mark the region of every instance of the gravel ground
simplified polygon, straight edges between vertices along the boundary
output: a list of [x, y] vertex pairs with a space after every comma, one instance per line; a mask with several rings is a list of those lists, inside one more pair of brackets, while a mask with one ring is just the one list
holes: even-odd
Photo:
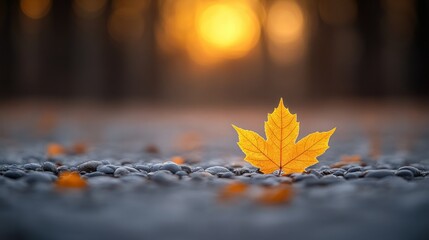
[[[25, 106], [20, 108], [2, 107], [0, 127], [0, 219], [1, 239], [243, 239], [422, 239], [427, 239], [429, 233], [429, 129], [425, 124], [429, 118], [425, 109], [411, 110], [405, 107], [364, 110], [345, 108], [329, 111], [324, 108], [299, 109], [299, 119], [303, 127], [303, 134], [336, 126], [338, 130], [333, 137], [328, 152], [319, 159], [320, 163], [308, 169], [306, 173], [280, 177], [261, 174], [254, 168], [242, 161], [243, 156], [236, 145], [237, 138], [230, 123], [261, 132], [267, 110], [190, 110], [128, 109], [104, 110], [89, 108], [48, 106], [38, 108]], [[291, 186], [293, 194], [288, 202], [274, 205], [262, 204], [246, 197], [240, 197], [232, 201], [221, 201], [219, 197], [224, 187], [237, 182], [248, 184], [253, 195], [266, 187]], [[76, 170], [89, 185], [83, 189], [59, 190], [55, 183], [60, 172]], [[53, 157], [46, 154], [46, 145], [52, 142], [61, 144], [69, 149], [76, 141], [85, 141], [88, 149], [82, 153], [71, 152]], [[361, 157], [362, 162], [332, 167], [342, 156], [357, 154]], [[185, 161], [182, 165], [170, 162], [172, 156], [181, 156]], [[411, 116], [410, 119], [398, 116]]]

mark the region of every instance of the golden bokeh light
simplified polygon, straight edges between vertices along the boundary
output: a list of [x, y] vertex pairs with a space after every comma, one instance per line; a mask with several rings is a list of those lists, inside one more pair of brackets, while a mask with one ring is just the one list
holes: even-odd
[[292, 1], [276, 1], [270, 8], [266, 20], [266, 29], [269, 39], [274, 42], [278, 44], [284, 44], [296, 41], [302, 37], [304, 29], [304, 16], [300, 6], [296, 2]]
[[217, 3], [209, 6], [201, 12], [197, 19], [197, 29], [198, 33], [208, 50], [225, 52], [224, 53], [226, 57], [240, 57], [247, 53], [256, 43], [256, 41], [259, 37], [259, 25], [256, 17], [250, 10], [244, 6], [239, 6], [229, 3]]
[[28, 17], [32, 19], [40, 19], [46, 16], [49, 12], [52, 4], [51, 0], [21, 0], [20, 3], [20, 7], [22, 12]]
[[268, 50], [271, 58], [276, 64], [287, 65], [297, 61], [303, 57], [305, 50], [305, 15], [300, 5], [295, 1], [289, 0], [287, 1], [277, 1], [272, 4], [268, 10], [265, 22], [265, 29], [268, 39]]
[[178, 49], [185, 51], [190, 58], [195, 62], [202, 65], [210, 65], [225, 59], [232, 59], [244, 57], [255, 47], [258, 42], [260, 35], [260, 27], [259, 18], [257, 13], [261, 8], [258, 1], [244, 0], [229, 1], [221, 0], [216, 1], [202, 0], [184, 0], [180, 1], [166, 0], [161, 2], [161, 29], [157, 34], [158, 43], [165, 52], [171, 52]]

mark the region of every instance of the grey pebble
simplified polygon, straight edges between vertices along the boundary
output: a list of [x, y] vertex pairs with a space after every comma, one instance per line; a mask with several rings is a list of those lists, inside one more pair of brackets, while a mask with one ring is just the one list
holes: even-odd
[[30, 172], [23, 178], [26, 182], [30, 184], [37, 183], [50, 183], [56, 180], [57, 178], [56, 176], [47, 172]]
[[194, 167], [193, 169], [192, 167], [192, 172], [203, 172], [204, 170], [204, 168], [200, 167]]
[[182, 165], [184, 166], [181, 166], [181, 170], [184, 171], [189, 174], [193, 171], [192, 170], [189, 166]]
[[181, 167], [174, 163], [166, 163], [162, 165], [159, 169], [160, 170], [167, 170], [173, 173], [173, 174], [177, 172], [182, 170]]
[[36, 171], [37, 169], [41, 169], [41, 165], [37, 163], [28, 163], [23, 165], [24, 169], [29, 170]]
[[194, 172], [189, 175], [192, 179], [197, 180], [201, 180], [213, 178], [213, 175], [207, 172], [201, 171], [203, 172]]
[[313, 169], [309, 171], [309, 173], [317, 177], [318, 178], [324, 177], [323, 176], [323, 175], [317, 171]]
[[161, 168], [163, 164], [159, 163], [152, 165], [150, 169], [150, 172], [155, 172], [159, 170], [161, 169], [159, 168]]
[[134, 168], [141, 171], [149, 172], [151, 171], [151, 167], [146, 165], [144, 165], [138, 164], [140, 165], [135, 165]]
[[245, 167], [241, 167], [243, 168], [238, 168], [233, 170], [233, 172], [237, 175], [242, 175], [246, 173], [250, 173], [251, 172], [250, 169], [249, 169]]
[[398, 170], [398, 171], [402, 170], [406, 170], [411, 171], [414, 177], [422, 176], [422, 172], [418, 169], [412, 166], [402, 166], [404, 167], [400, 167]]
[[381, 169], [377, 170], [369, 170], [365, 173], [364, 177], [367, 178], [378, 178], [378, 179], [390, 176], [394, 176], [395, 175], [395, 171], [386, 169]]
[[26, 173], [24, 171], [16, 169], [15, 170], [11, 169], [13, 170], [9, 170], [4, 173], [4, 176], [12, 179], [17, 179], [22, 177], [26, 175]]
[[115, 170], [115, 168], [108, 165], [99, 165], [97, 168], [97, 172], [101, 172], [105, 174], [114, 174]]
[[411, 180], [415, 177], [414, 176], [413, 172], [407, 169], [402, 169], [400, 168], [395, 174], [396, 176], [401, 177], [407, 180]]
[[344, 174], [344, 178], [347, 179], [354, 179], [358, 178], [362, 176], [362, 172], [346, 172], [348, 173]]
[[346, 171], [349, 173], [357, 172], [361, 172], [362, 171], [362, 167], [358, 166], [350, 168]]
[[102, 172], [90, 172], [92, 173], [88, 173], [83, 176], [85, 178], [90, 178], [95, 177], [106, 176], [106, 174]]
[[63, 166], [59, 166], [57, 169], [58, 172], [62, 172], [70, 170], [69, 169], [69, 167], [64, 165]]
[[99, 161], [87, 161], [89, 162], [85, 162], [77, 166], [79, 171], [92, 172], [96, 171], [98, 166], [103, 164]]
[[55, 173], [59, 172], [57, 170], [57, 169], [56, 165], [54, 163], [50, 162], [45, 162], [42, 165], [42, 169], [45, 171], [47, 171]]
[[205, 170], [205, 171], [213, 175], [217, 175], [217, 174], [226, 172], [230, 172], [229, 169], [226, 168], [221, 166], [212, 166], [214, 167], [210, 167], [206, 169]]
[[220, 172], [222, 173], [218, 173], [217, 176], [220, 178], [231, 178], [235, 176], [235, 174], [231, 172]]
[[297, 182], [305, 180], [305, 181], [310, 180], [316, 180], [318, 179], [315, 175], [311, 174], [305, 174], [301, 175], [298, 175], [293, 178], [294, 182]]
[[174, 175], [172, 175], [168, 170], [168, 173], [164, 171], [157, 171], [151, 176], [151, 180], [152, 180], [157, 183], [167, 185], [174, 183], [178, 178], [178, 176]]
[[129, 174], [130, 172], [127, 168], [123, 167], [120, 167], [116, 169], [114, 173], [114, 176], [117, 177], [125, 176]]
[[184, 176], [188, 175], [188, 173], [184, 171], [177, 171], [175, 174], [181, 177]]

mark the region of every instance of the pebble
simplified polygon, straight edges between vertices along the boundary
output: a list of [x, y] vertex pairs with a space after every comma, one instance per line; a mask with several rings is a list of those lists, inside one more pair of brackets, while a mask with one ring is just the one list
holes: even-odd
[[305, 180], [305, 181], [310, 180], [316, 180], [318, 179], [315, 175], [311, 174], [301, 174], [303, 175], [298, 175], [293, 178], [294, 182], [297, 182]]
[[233, 170], [233, 172], [237, 175], [242, 175], [246, 173], [250, 173], [251, 172], [250, 169], [244, 167], [242, 168], [238, 168]]
[[54, 163], [50, 162], [45, 162], [42, 165], [42, 169], [45, 171], [47, 171], [55, 173], [59, 172], [57, 170], [57, 169], [56, 165]]
[[189, 166], [181, 166], [181, 170], [187, 172], [185, 173], [189, 174], [193, 171], [192, 170]]
[[216, 175], [220, 173], [226, 172], [230, 172], [227, 168], [220, 166], [212, 166], [214, 167], [210, 167], [206, 169], [205, 170], [205, 171], [213, 175]]
[[85, 162], [79, 165], [78, 164], [78, 169], [80, 172], [83, 171], [88, 172], [92, 172], [96, 171], [98, 166], [103, 164], [99, 161], [87, 161], [89, 162]]
[[115, 168], [108, 165], [99, 165], [97, 168], [97, 172], [101, 172], [105, 174], [114, 174], [115, 170]]
[[114, 176], [117, 177], [125, 176], [129, 174], [130, 172], [127, 168], [123, 167], [120, 167], [116, 169], [114, 173]]
[[172, 175], [168, 170], [168, 173], [164, 171], [157, 171], [151, 176], [151, 180], [152, 180], [157, 183], [165, 185], [169, 185], [174, 183], [178, 178], [176, 175]]
[[144, 165], [138, 164], [140, 165], [135, 165], [134, 168], [140, 171], [149, 172], [151, 171], [151, 167], [146, 165]]
[[29, 170], [31, 170], [36, 171], [37, 169], [41, 169], [41, 165], [37, 163], [28, 163], [23, 165], [24, 169]]
[[174, 163], [167, 163], [163, 164], [159, 169], [162, 170], [167, 170], [173, 173], [173, 174], [177, 172], [182, 170], [181, 167]]
[[26, 175], [26, 173], [25, 172], [21, 170], [16, 169], [14, 170], [9, 170], [4, 173], [4, 176], [12, 179], [17, 179], [22, 177]]
[[203, 172], [194, 172], [189, 175], [193, 180], [202, 180], [206, 179], [213, 178], [213, 175], [207, 172], [201, 171]]
[[152, 165], [150, 169], [150, 172], [155, 172], [159, 170], [161, 169], [159, 168], [161, 168], [163, 164], [159, 163]]
[[144, 178], [148, 178], [148, 174], [143, 172], [132, 172], [127, 175], [128, 176], [136, 176]]
[[200, 172], [204, 171], [204, 168], [200, 167], [194, 167], [196, 168], [192, 168], [192, 172]]
[[29, 172], [24, 178], [26, 182], [30, 184], [37, 183], [50, 183], [56, 180], [58, 178], [54, 175], [46, 172]]
[[362, 172], [349, 172], [345, 174], [344, 177], [346, 179], [354, 179], [359, 178], [362, 174]]
[[313, 169], [309, 171], [309, 173], [317, 177], [317, 178], [321, 178], [324, 176], [322, 174], [317, 171]]
[[402, 169], [400, 168], [395, 174], [396, 176], [401, 177], [407, 180], [411, 180], [415, 177], [414, 176], [413, 172], [407, 169]]
[[422, 176], [422, 172], [418, 169], [412, 166], [402, 166], [404, 167], [400, 167], [398, 170], [398, 171], [403, 170], [407, 170], [412, 172], [414, 178], [415, 177]]
[[220, 172], [222, 173], [218, 173], [217, 176], [220, 178], [231, 178], [235, 176], [235, 174], [231, 172]]
[[102, 172], [90, 172], [92, 173], [88, 173], [83, 176], [85, 178], [90, 178], [95, 177], [106, 176], [106, 174]]
[[175, 174], [180, 177], [186, 176], [189, 174], [187, 172], [183, 171], [177, 171]]
[[380, 169], [378, 170], [368, 170], [364, 176], [366, 178], [378, 178], [378, 179], [390, 176], [394, 176], [395, 175], [395, 171], [386, 169]]
[[339, 176], [344, 176], [344, 175], [346, 172], [346, 170], [342, 169], [337, 169], [339, 170], [335, 170], [332, 174], [332, 175]]
[[353, 167], [348, 169], [347, 172], [350, 173], [357, 172], [361, 172], [362, 171], [362, 167], [358, 166], [357, 167]]
[[63, 166], [59, 166], [57, 169], [58, 173], [59, 172], [69, 171], [69, 167], [64, 165]]

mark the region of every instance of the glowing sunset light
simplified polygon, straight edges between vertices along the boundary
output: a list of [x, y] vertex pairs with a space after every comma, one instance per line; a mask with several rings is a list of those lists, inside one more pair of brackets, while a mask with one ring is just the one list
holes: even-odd
[[197, 24], [197, 32], [198, 36], [201, 40], [204, 47], [207, 51], [218, 51], [222, 57], [231, 58], [241, 57], [248, 53], [256, 44], [259, 38], [260, 30], [258, 19], [252, 10], [242, 2], [220, 2], [209, 5], [201, 11], [196, 20]]

